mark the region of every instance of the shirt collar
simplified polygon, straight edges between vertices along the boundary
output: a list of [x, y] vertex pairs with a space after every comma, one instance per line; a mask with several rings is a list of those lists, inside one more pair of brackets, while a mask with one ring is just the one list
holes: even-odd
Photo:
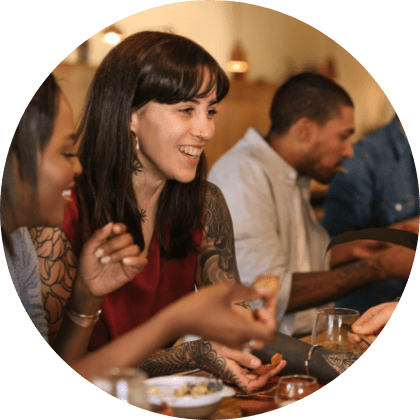
[[306, 177], [299, 177], [297, 170], [288, 164], [269, 144], [264, 138], [263, 134], [259, 131], [253, 128], [249, 128], [244, 138], [248, 144], [253, 147], [253, 153], [262, 160], [270, 167], [270, 171], [286, 183], [292, 185], [296, 184], [303, 188], [309, 187], [310, 179]]

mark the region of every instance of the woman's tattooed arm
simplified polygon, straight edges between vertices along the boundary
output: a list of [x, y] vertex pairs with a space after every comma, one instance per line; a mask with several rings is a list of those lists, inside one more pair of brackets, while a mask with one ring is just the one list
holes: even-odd
[[168, 349], [157, 352], [140, 367], [151, 377], [163, 375], [167, 375], [192, 370], [198, 368], [204, 370], [229, 383], [233, 383], [243, 390], [247, 390], [243, 386], [240, 378], [228, 366], [225, 358], [218, 355], [211, 342], [202, 340], [198, 340], [185, 343], [173, 348]]
[[66, 235], [61, 228], [32, 228], [30, 232], [34, 246], [38, 256], [40, 269], [41, 289], [45, 314], [48, 324], [48, 333], [50, 344], [54, 341], [63, 319], [63, 306], [65, 302], [70, 296], [77, 269], [77, 260], [72, 247]]
[[203, 223], [205, 231], [205, 238], [203, 241], [203, 251], [199, 257], [197, 268], [197, 282], [198, 286], [204, 286], [223, 282], [228, 283], [240, 283], [235, 254], [234, 241], [233, 226], [230, 214], [225, 200], [222, 193], [218, 187], [211, 183], [207, 183], [207, 191]]
[[[220, 189], [215, 185], [208, 182], [203, 222], [205, 233], [202, 245], [203, 250], [198, 259], [196, 275], [196, 282], [198, 287], [206, 286], [219, 283], [240, 283], [240, 279], [236, 262], [233, 225], [229, 210], [226, 202]], [[236, 303], [233, 305], [249, 310], [247, 316], [251, 316], [250, 305], [245, 301]]]

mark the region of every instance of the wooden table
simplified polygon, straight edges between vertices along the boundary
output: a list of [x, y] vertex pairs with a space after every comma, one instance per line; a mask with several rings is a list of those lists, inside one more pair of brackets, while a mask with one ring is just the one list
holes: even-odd
[[[230, 419], [246, 417], [259, 414], [273, 410], [278, 408], [274, 401], [274, 393], [279, 377], [276, 376], [267, 383], [256, 395], [232, 397], [227, 397], [223, 399], [219, 408], [214, 414], [210, 416], [208, 420]], [[174, 416], [173, 410], [165, 404], [157, 413], [169, 416]], [[199, 371], [192, 374], [206, 377], [208, 374], [203, 371]]]
[[[223, 399], [219, 408], [208, 420], [230, 419], [246, 417], [260, 414], [277, 409], [278, 407], [274, 400], [274, 393], [279, 377], [276, 376], [263, 387], [255, 396], [229, 397]], [[311, 335], [301, 338], [301, 340], [311, 344]], [[201, 371], [199, 372], [193, 373], [193, 375], [206, 376], [206, 372]], [[165, 412], [161, 412], [161, 414], [171, 415], [170, 410]]]

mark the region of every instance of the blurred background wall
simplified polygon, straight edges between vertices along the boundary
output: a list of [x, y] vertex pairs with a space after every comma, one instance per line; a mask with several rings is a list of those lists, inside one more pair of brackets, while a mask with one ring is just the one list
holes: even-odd
[[[253, 126], [266, 133], [269, 127], [268, 111], [274, 91], [289, 75], [306, 70], [314, 70], [333, 78], [347, 90], [355, 102], [356, 133], [353, 141], [358, 141], [389, 121], [394, 111], [385, 94], [363, 66], [331, 39], [312, 27], [287, 15], [262, 7], [237, 2], [208, 0], [178, 3], [158, 7], [133, 15], [115, 23], [112, 29], [126, 36], [145, 29], [171, 31], [192, 39], [209, 51], [224, 69], [233, 56], [238, 54], [248, 63], [248, 72], [239, 74], [228, 73], [232, 82], [229, 96], [220, 104], [217, 116], [215, 137], [206, 150], [210, 166], [223, 153], [242, 137], [249, 126]], [[54, 71], [72, 105], [76, 118], [80, 116], [87, 89], [97, 66], [112, 46], [104, 41], [105, 30], [93, 36], [67, 57]], [[313, 189], [323, 189], [318, 185], [314, 184]]]

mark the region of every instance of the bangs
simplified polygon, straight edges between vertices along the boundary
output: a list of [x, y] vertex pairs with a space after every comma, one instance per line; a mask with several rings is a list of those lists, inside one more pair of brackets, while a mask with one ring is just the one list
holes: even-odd
[[229, 90], [229, 80], [225, 73], [216, 61], [202, 48], [188, 40], [188, 43], [178, 41], [175, 46], [172, 42], [161, 46], [150, 53], [145, 58], [145, 62], [141, 68], [136, 91], [134, 98], [137, 103], [133, 103], [133, 108], [139, 108], [152, 100], [164, 104], [174, 104], [206, 96], [215, 88], [218, 103], [226, 96]]

